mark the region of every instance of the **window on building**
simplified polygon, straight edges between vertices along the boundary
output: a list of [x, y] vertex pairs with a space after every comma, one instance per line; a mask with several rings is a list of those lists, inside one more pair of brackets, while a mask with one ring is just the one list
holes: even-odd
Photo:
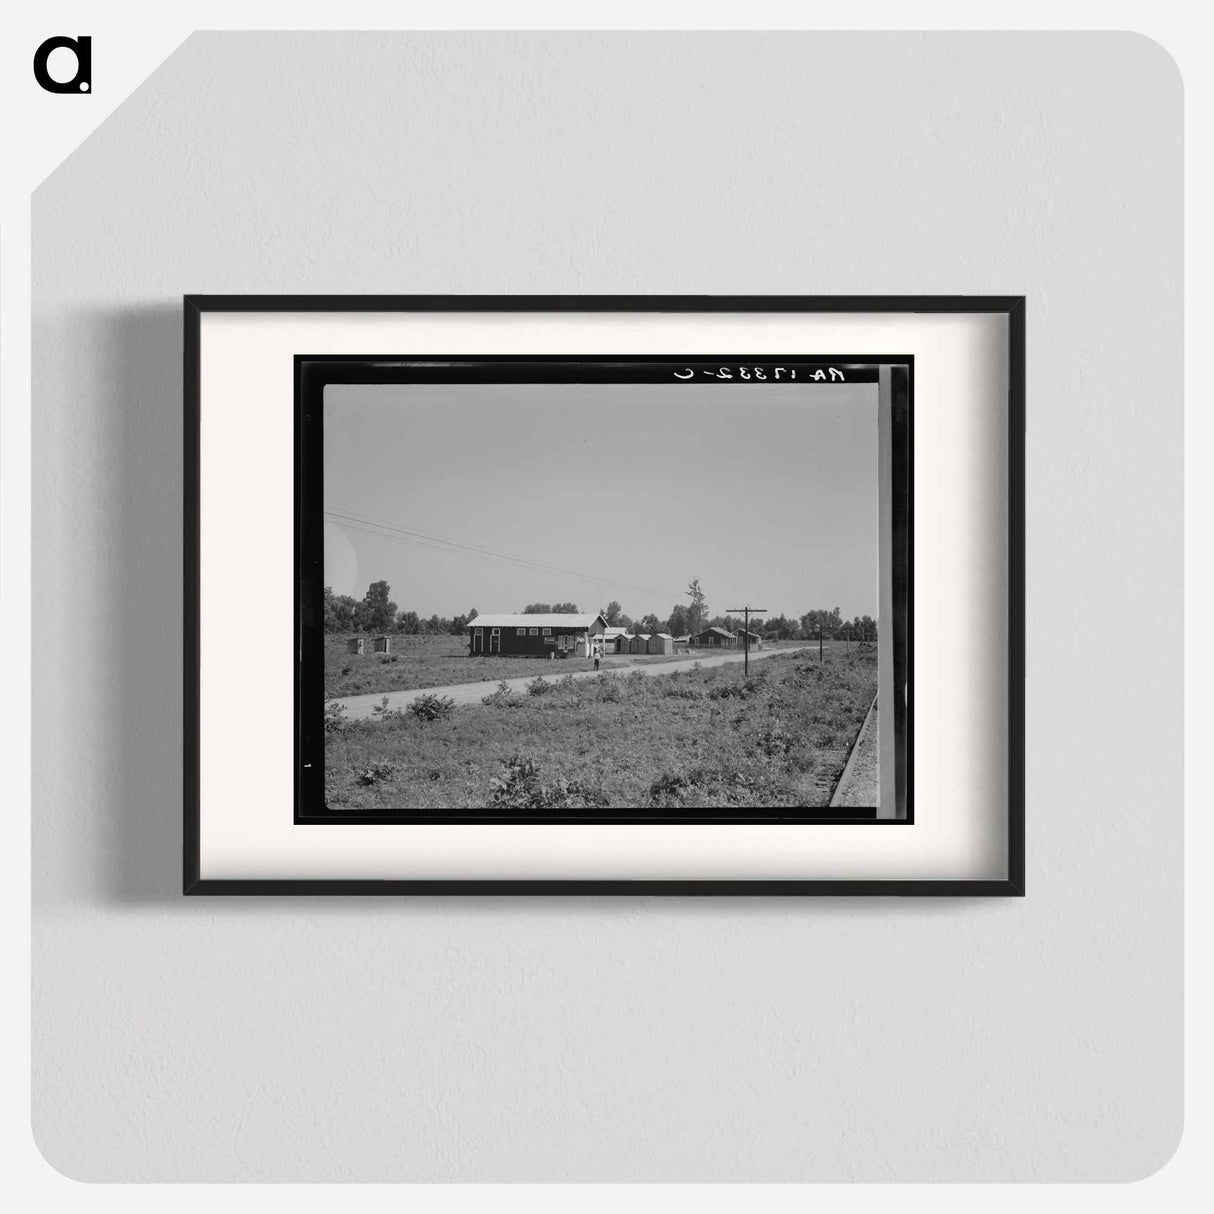
[[552, 629], [549, 627], [544, 627], [542, 630], [542, 635], [547, 636], [552, 635]]
[[529, 635], [534, 636], [539, 635], [539, 631], [538, 628], [529, 628]]
[[524, 636], [528, 633], [526, 627], [518, 627], [515, 633], [519, 636]]

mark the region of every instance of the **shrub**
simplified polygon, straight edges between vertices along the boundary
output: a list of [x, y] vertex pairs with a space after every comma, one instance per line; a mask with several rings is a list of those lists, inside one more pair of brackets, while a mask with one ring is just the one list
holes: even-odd
[[697, 805], [754, 807], [768, 807], [786, 804], [796, 793], [763, 767], [765, 761], [759, 760], [757, 764], [739, 760], [746, 765], [735, 768], [697, 767], [685, 773], [665, 773], [650, 785], [649, 804], [656, 808], [683, 808]]
[[650, 804], [655, 807], [678, 807], [683, 805], [689, 793], [693, 791], [692, 781], [687, 777], [680, 774], [664, 773], [651, 784], [649, 791]]
[[746, 678], [739, 682], [729, 682], [713, 688], [708, 693], [710, 699], [740, 698], [747, 699], [762, 689], [764, 685], [764, 674], [758, 674]]
[[507, 682], [503, 680], [499, 682], [495, 691], [485, 696], [481, 699], [482, 704], [492, 707], [518, 707], [523, 703], [522, 698], [512, 692]]
[[604, 674], [600, 676], [599, 685], [599, 697], [601, 701], [609, 703], [619, 703], [622, 697], [621, 682], [620, 676]]
[[441, 696], [431, 693], [426, 693], [415, 698], [410, 704], [408, 710], [415, 718], [424, 721], [432, 721], [450, 718], [456, 704], [452, 698]]
[[695, 688], [690, 687], [668, 686], [664, 691], [665, 698], [687, 700], [700, 700], [704, 698], [703, 692]]
[[395, 764], [388, 762], [379, 762], [362, 769], [356, 773], [356, 783], [365, 786], [372, 786], [388, 779], [395, 775], [397, 769]]
[[768, 757], [775, 758], [787, 755], [792, 746], [792, 740], [784, 730], [782, 724], [778, 721], [774, 721], [758, 735], [756, 742], [759, 749]]
[[590, 791], [578, 781], [559, 778], [549, 783], [542, 781], [540, 768], [534, 761], [516, 755], [503, 762], [501, 775], [490, 779], [491, 794], [490, 799], [491, 806], [497, 808], [542, 809], [592, 808], [594, 798]]
[[380, 660], [381, 664], [395, 663], [399, 661], [399, 654], [390, 653], [381, 655]]
[[344, 676], [349, 675], [352, 671], [353, 667], [349, 664], [345, 664], [341, 669], [341, 674]]
[[335, 701], [325, 706], [323, 719], [325, 733], [341, 732], [349, 723], [346, 717], [346, 704]]
[[501, 775], [490, 778], [491, 805], [495, 807], [532, 808], [542, 792], [538, 766], [534, 761], [515, 756], [503, 763]]
[[527, 689], [530, 696], [540, 696], [555, 690], [555, 684], [550, 683], [542, 676], [538, 676], [527, 684]]

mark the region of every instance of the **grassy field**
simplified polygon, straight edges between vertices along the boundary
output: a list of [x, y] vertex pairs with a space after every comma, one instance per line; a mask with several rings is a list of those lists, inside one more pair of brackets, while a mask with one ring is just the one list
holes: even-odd
[[[346, 649], [347, 635], [325, 637], [325, 700], [365, 694], [428, 688], [541, 674], [550, 679], [568, 672], [593, 669], [591, 659], [578, 658], [468, 656], [466, 638], [451, 636], [392, 636], [392, 652], [388, 655], [372, 653], [371, 637], [366, 638], [364, 655], [350, 655]], [[689, 661], [714, 651], [703, 650], [688, 654], [685, 650], [673, 655], [607, 655], [602, 662], [605, 669], [625, 670], [634, 665]], [[775, 643], [775, 647], [803, 643]]]
[[[488, 703], [441, 709], [438, 719], [425, 720], [405, 710], [358, 722], [331, 719], [326, 737], [326, 789], [329, 808], [503, 809], [807, 807], [826, 806], [877, 688], [876, 653], [828, 649], [824, 663], [799, 653], [773, 657], [755, 665], [746, 679], [739, 664], [697, 670], [693, 664], [658, 679], [613, 672], [588, 681], [545, 678], [528, 694], [498, 694]], [[561, 664], [539, 661], [545, 676]], [[513, 674], [525, 663], [503, 660]]]

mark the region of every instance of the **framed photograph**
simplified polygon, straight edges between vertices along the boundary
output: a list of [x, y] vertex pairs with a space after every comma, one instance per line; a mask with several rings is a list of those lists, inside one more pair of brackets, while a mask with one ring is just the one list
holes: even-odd
[[185, 584], [186, 783], [185, 893], [538, 893], [1023, 895], [1024, 301], [1021, 297], [185, 297]]

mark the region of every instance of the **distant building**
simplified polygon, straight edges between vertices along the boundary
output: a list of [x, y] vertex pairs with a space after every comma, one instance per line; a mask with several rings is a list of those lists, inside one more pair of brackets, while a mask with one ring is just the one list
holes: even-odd
[[614, 637], [614, 653], [629, 653], [631, 644], [633, 638], [631, 634], [623, 633]]
[[[763, 639], [761, 635], [753, 632], [749, 632], [749, 648], [754, 649], [762, 647]], [[736, 634], [738, 647], [745, 647], [747, 642], [747, 634], [745, 629], [739, 629]]]
[[648, 652], [648, 644], [649, 638], [648, 634], [638, 634], [631, 637], [629, 645], [629, 652], [633, 654], [643, 654]]
[[647, 652], [651, 654], [668, 654], [673, 652], [674, 644], [673, 637], [666, 633], [658, 633], [650, 636], [647, 643]]
[[722, 628], [714, 626], [692, 635], [689, 642], [692, 647], [710, 647], [737, 648], [741, 642], [739, 636]]
[[618, 643], [619, 638], [629, 635], [627, 629], [623, 627], [613, 626], [609, 626], [605, 628], [603, 636], [603, 644], [605, 652], [619, 652]]
[[545, 656], [551, 652], [563, 657], [571, 656], [588, 657], [591, 643], [603, 636], [606, 626], [601, 614], [562, 613], [558, 614], [499, 614], [479, 615], [467, 624], [470, 655], [499, 654], [506, 656]]

